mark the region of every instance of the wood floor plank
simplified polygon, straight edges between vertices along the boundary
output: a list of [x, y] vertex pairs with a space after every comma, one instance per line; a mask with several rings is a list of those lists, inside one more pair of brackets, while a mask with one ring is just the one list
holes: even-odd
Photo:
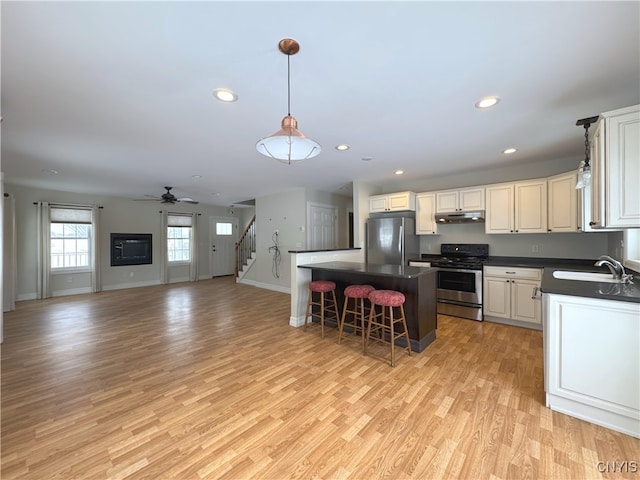
[[597, 462], [640, 462], [640, 440], [548, 410], [544, 405], [541, 332], [439, 315], [437, 338], [424, 352], [410, 356], [399, 354], [395, 369], [383, 360], [362, 356], [358, 340], [338, 345], [336, 332], [329, 329], [322, 340], [318, 330], [289, 327], [289, 295], [235, 283], [231, 277], [203, 281], [22, 302], [4, 316], [5, 338], [2, 348], [1, 474], [3, 479], [114, 479], [131, 480], [336, 478], [341, 479], [530, 479], [638, 478], [633, 471], [602, 472]]

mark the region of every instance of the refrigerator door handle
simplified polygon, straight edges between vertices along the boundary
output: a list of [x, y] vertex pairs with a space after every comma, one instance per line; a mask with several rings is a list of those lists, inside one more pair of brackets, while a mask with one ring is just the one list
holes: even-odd
[[405, 261], [405, 251], [404, 233], [404, 223], [400, 225], [399, 232], [399, 241], [400, 251], [401, 265], [404, 265]]

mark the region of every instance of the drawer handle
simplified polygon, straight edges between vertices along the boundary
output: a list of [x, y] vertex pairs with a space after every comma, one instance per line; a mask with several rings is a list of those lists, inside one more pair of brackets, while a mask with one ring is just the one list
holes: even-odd
[[512, 272], [508, 271], [504, 273], [508, 274], [516, 274], [516, 272]]

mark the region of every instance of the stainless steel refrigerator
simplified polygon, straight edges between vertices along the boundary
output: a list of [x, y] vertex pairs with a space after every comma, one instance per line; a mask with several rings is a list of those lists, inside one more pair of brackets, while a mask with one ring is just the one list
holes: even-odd
[[366, 261], [371, 264], [390, 264], [407, 266], [409, 260], [419, 258], [419, 238], [415, 232], [415, 218], [410, 216], [386, 216], [369, 218], [367, 228]]

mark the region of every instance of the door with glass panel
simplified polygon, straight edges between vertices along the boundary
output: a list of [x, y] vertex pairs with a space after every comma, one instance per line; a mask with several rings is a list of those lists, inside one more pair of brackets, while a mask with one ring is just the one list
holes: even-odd
[[234, 274], [235, 270], [235, 243], [238, 237], [238, 222], [237, 218], [229, 217], [210, 217], [209, 226], [210, 224], [209, 245], [210, 272], [212, 277], [230, 275]]

